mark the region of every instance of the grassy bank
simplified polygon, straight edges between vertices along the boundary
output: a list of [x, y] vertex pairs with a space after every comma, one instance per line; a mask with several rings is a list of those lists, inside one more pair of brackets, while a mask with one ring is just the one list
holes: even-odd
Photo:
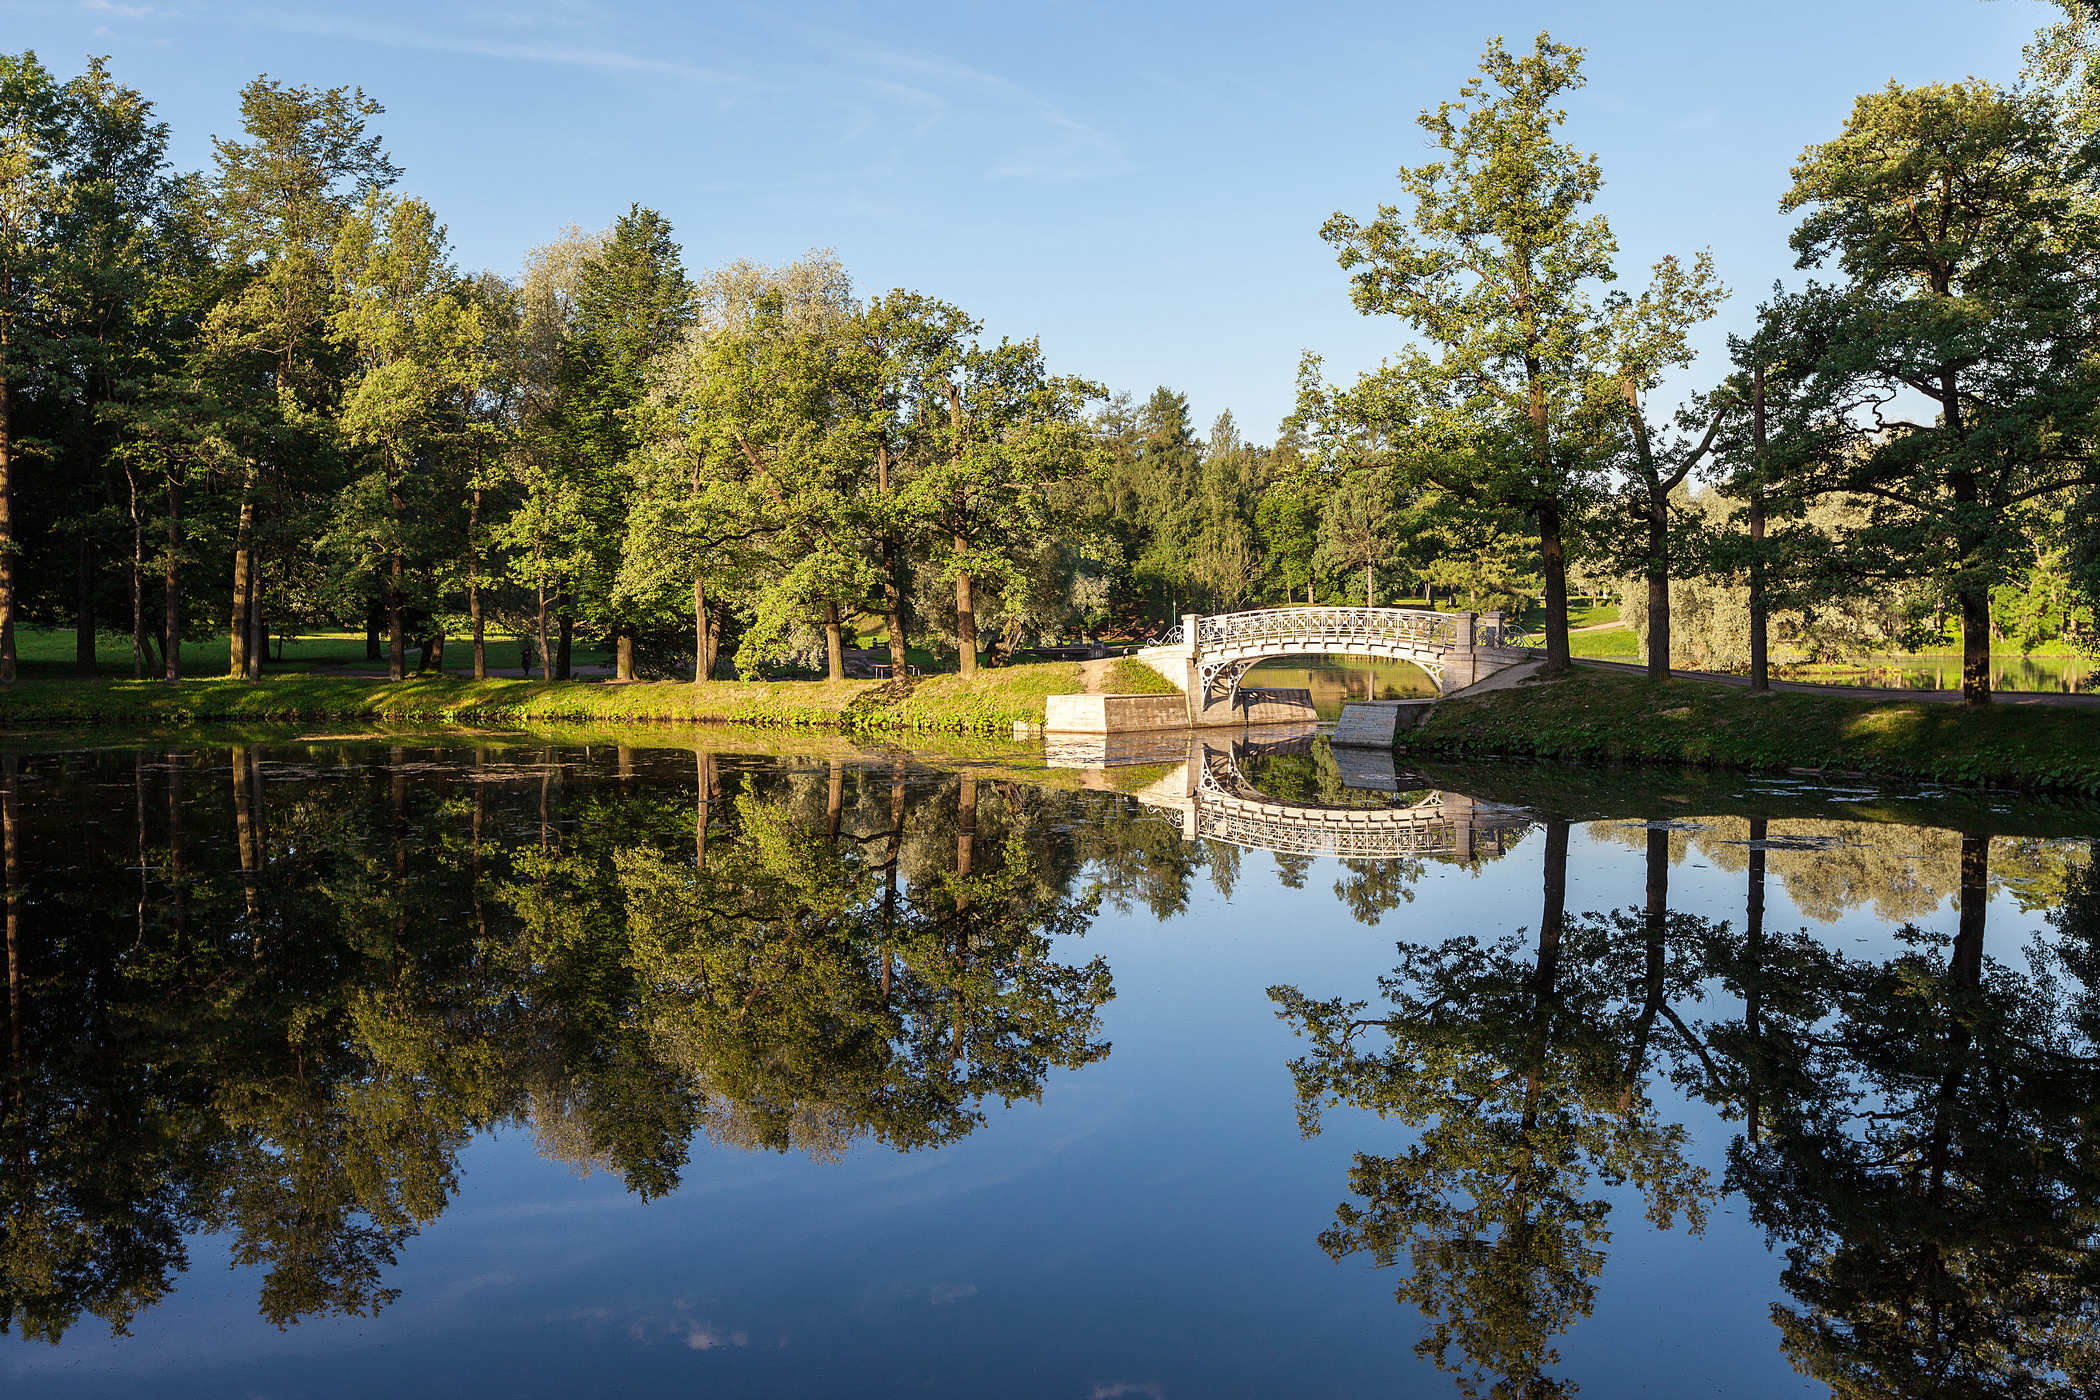
[[1816, 770], [1835, 773], [2100, 794], [2100, 712], [2035, 706], [2000, 707], [1978, 712], [1951, 704], [1875, 701], [1781, 692], [1760, 700], [1737, 688], [1695, 681], [1650, 682], [1638, 676], [1579, 668], [1565, 678], [1438, 704], [1421, 729], [1402, 735], [1395, 747], [1407, 755], [1523, 756], [1564, 760], [1674, 763], [1754, 771]]
[[770, 726], [810, 726], [875, 731], [1009, 732], [1015, 721], [1041, 723], [1045, 697], [1081, 689], [1077, 663], [1046, 663], [981, 672], [973, 677], [930, 675], [907, 687], [865, 682], [742, 682], [609, 684], [595, 681], [473, 680], [433, 677], [394, 683], [339, 677], [282, 674], [253, 684], [217, 679], [165, 683], [93, 678], [26, 680], [0, 692], [0, 726], [41, 724], [179, 726], [209, 722], [354, 720], [390, 723], [474, 724], [723, 722]]

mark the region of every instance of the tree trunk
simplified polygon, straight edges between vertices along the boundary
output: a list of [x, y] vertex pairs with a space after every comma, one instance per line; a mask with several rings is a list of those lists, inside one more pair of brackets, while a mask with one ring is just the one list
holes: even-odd
[[1746, 1136], [1753, 1147], [1760, 1142], [1763, 1056], [1761, 1010], [1764, 967], [1764, 943], [1766, 852], [1763, 845], [1769, 832], [1766, 818], [1751, 818], [1749, 824], [1749, 838], [1745, 932], [1744, 1022], [1749, 1051], [1747, 1074]]
[[4, 918], [8, 981], [9, 1064], [11, 1075], [20, 1076], [23, 1051], [23, 973], [20, 952], [20, 881], [17, 797], [18, 756], [9, 753], [0, 759], [0, 878], [4, 878], [5, 913]]
[[98, 631], [95, 606], [93, 539], [89, 531], [83, 527], [77, 539], [76, 565], [75, 674], [92, 675], [98, 672], [96, 639]]
[[829, 680], [835, 681], [844, 680], [843, 636], [838, 607], [835, 601], [827, 601], [825, 605], [825, 629], [827, 653], [827, 675]]
[[1546, 661], [1543, 670], [1550, 674], [1566, 673], [1571, 667], [1566, 583], [1566, 566], [1562, 540], [1562, 518], [1558, 502], [1538, 506], [1537, 517], [1545, 598]]
[[[15, 626], [17, 604], [12, 499], [12, 434], [9, 347], [7, 335], [8, 319], [0, 316], [0, 684], [13, 684], [17, 674]], [[0, 274], [0, 299], [12, 295], [8, 278]]]
[[907, 633], [901, 555], [894, 540], [884, 539], [883, 582], [886, 620], [889, 636], [888, 646], [892, 676], [899, 678], [908, 676]]
[[[1754, 693], [1769, 693], [1769, 675], [1768, 610], [1763, 543], [1766, 531], [1765, 500], [1761, 481], [1754, 478], [1750, 493], [1748, 517], [1748, 532], [1752, 547], [1748, 586], [1750, 691]], [[1752, 428], [1754, 472], [1762, 470], [1767, 431], [1762, 367], [1753, 369]]]
[[171, 682], [180, 680], [181, 613], [180, 608], [179, 571], [182, 528], [180, 484], [171, 470], [166, 489], [166, 523], [167, 545], [164, 563], [165, 610], [162, 643], [165, 679]]
[[468, 542], [468, 604], [472, 630], [473, 677], [478, 681], [488, 679], [485, 642], [485, 627], [479, 579], [478, 517], [482, 493], [477, 487], [471, 494]]
[[1958, 594], [1961, 618], [1963, 649], [1962, 687], [1964, 703], [1971, 706], [1985, 706], [1991, 704], [1990, 639], [1989, 599], [1987, 590], [1981, 584], [1964, 584]]
[[389, 673], [391, 681], [403, 681], [406, 676], [404, 618], [405, 602], [403, 588], [405, 569], [399, 538], [404, 525], [405, 503], [399, 474], [390, 466], [387, 479], [388, 503], [394, 538], [389, 547], [387, 590]]
[[[968, 571], [957, 573], [955, 584], [955, 597], [957, 613], [957, 634], [959, 657], [959, 672], [963, 675], [974, 675], [977, 668], [977, 634], [973, 598], [973, 580]], [[958, 549], [963, 541], [957, 540]]]
[[616, 631], [614, 641], [615, 667], [615, 678], [620, 681], [635, 681], [633, 638], [627, 625], [623, 624]]
[[406, 676], [404, 611], [405, 607], [402, 594], [403, 561], [397, 548], [390, 553], [386, 589], [386, 600], [389, 680], [402, 681]]
[[[573, 675], [571, 660], [573, 637], [573, 619], [565, 607], [558, 618], [558, 632], [555, 665], [555, 680], [570, 680]], [[565, 593], [562, 601], [567, 602]]]
[[549, 601], [545, 582], [543, 578], [537, 586], [536, 611], [536, 636], [542, 680], [553, 679], [552, 662], [548, 627], [549, 613]]
[[697, 685], [702, 680], [714, 680], [714, 657], [708, 656], [708, 586], [693, 578], [693, 684]]
[[251, 558], [249, 589], [250, 606], [248, 620], [249, 639], [246, 678], [250, 681], [260, 681], [268, 649], [268, 630], [264, 605], [264, 594], [259, 553]]
[[229, 627], [229, 679], [246, 679], [248, 671], [247, 659], [251, 629], [252, 549], [255, 512], [252, 480], [244, 480], [237, 520]]
[[365, 658], [368, 662], [382, 660], [381, 633], [384, 625], [382, 600], [375, 596], [368, 601], [366, 621], [366, 653]]
[[151, 659], [147, 641], [149, 633], [144, 613], [144, 584], [145, 560], [143, 520], [138, 499], [138, 483], [134, 473], [127, 468], [126, 477], [129, 490], [131, 515], [133, 526], [133, 547], [129, 570], [129, 587], [132, 617], [133, 679], [143, 679], [148, 673], [148, 664]]
[[1966, 834], [1962, 836], [1960, 853], [1958, 933], [1949, 959], [1949, 977], [1956, 985], [1971, 989], [1980, 987], [1988, 897], [1990, 837]]
[[1669, 583], [1667, 501], [1651, 498], [1647, 507], [1648, 561], [1646, 571], [1648, 616], [1647, 621], [1647, 678], [1652, 681], [1669, 680], [1671, 668], [1671, 618]]
[[1373, 566], [1367, 562], [1365, 566], [1365, 606], [1367, 610], [1373, 607]]

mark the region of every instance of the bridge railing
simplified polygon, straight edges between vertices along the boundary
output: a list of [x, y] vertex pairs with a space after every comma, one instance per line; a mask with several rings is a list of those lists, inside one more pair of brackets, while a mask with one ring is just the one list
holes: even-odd
[[1320, 607], [1301, 607], [1258, 610], [1205, 616], [1199, 620], [1198, 643], [1203, 650], [1279, 643], [1295, 645], [1317, 643], [1326, 649], [1345, 652], [1352, 643], [1384, 644], [1424, 642], [1453, 646], [1464, 644], [1459, 615], [1411, 609]]

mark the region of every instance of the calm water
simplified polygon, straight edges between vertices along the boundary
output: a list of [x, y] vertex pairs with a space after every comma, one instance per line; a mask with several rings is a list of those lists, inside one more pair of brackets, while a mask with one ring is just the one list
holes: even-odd
[[[1960, 689], [1963, 657], [1957, 653], [1896, 653], [1857, 658], [1858, 671], [1798, 673], [1787, 667], [1788, 678], [1835, 684], [1914, 689]], [[2088, 692], [2100, 687], [2100, 678], [2089, 661], [2079, 658], [2021, 656], [2018, 652], [1992, 655], [1992, 682], [1994, 689], [2023, 691]]]
[[1423, 670], [1408, 663], [1373, 658], [1334, 656], [1258, 663], [1245, 674], [1241, 684], [1257, 687], [1302, 688], [1311, 691], [1317, 713], [1324, 719], [1336, 719], [1348, 701], [1434, 697], [1438, 692], [1434, 681]]
[[10, 1003], [0, 1115], [0, 1371], [7, 1396], [1195, 1396], [1813, 1395], [1936, 1396], [2090, 1396], [2099, 1372], [2100, 882], [2087, 861], [2100, 811], [2013, 799], [1515, 765], [1399, 772], [1294, 734], [1233, 746], [1038, 749], [992, 743], [908, 752], [742, 734], [549, 741], [253, 735], [0, 752]]

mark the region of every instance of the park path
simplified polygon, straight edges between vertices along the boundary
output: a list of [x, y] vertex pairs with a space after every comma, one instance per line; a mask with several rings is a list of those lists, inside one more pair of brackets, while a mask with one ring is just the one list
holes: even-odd
[[[1771, 690], [1870, 700], [1935, 703], [1959, 703], [1962, 697], [1959, 689], [1929, 690], [1830, 685], [1772, 680]], [[2100, 708], [2100, 694], [2057, 692], [2032, 692], [1997, 690], [1993, 692], [1994, 703], [2072, 708]], [[1673, 669], [1670, 676], [1675, 679], [1709, 682], [1748, 689], [1748, 676]], [[1625, 673], [1645, 675], [1645, 665], [1575, 657], [1575, 664]]]

